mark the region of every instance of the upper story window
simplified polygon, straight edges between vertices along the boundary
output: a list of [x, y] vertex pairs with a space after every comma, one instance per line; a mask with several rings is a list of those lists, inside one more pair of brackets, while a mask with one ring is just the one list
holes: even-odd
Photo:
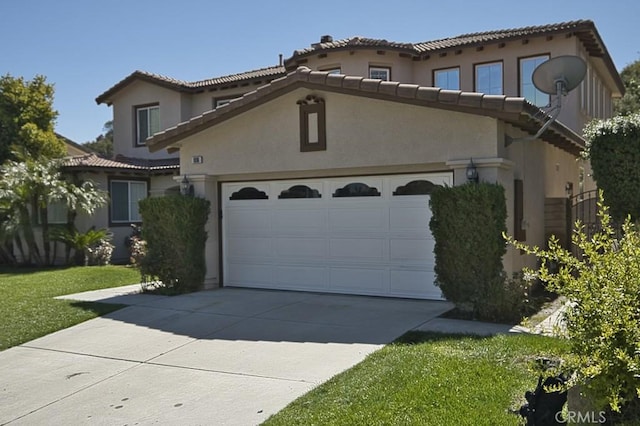
[[390, 81], [391, 79], [391, 68], [387, 67], [369, 67], [369, 78], [374, 79], [379, 79], [385, 81]]
[[144, 145], [147, 138], [160, 131], [160, 127], [159, 104], [137, 107], [136, 108], [136, 145]]
[[116, 223], [125, 223], [140, 222], [142, 219], [139, 212], [139, 201], [147, 197], [147, 181], [119, 180], [113, 180], [110, 182], [111, 218], [111, 222]]
[[489, 63], [479, 64], [475, 66], [475, 91], [480, 93], [489, 94], [503, 94], [503, 77], [502, 62]]
[[434, 86], [444, 89], [453, 90], [460, 90], [460, 69], [457, 67], [451, 68], [436, 70], [434, 72]]
[[534, 70], [541, 64], [549, 59], [549, 55], [534, 56], [536, 57], [520, 58], [520, 95], [530, 102], [539, 107], [544, 107], [549, 105], [550, 100], [550, 96], [538, 90], [533, 84], [532, 77]]
[[221, 106], [228, 104], [233, 100], [236, 99], [242, 95], [234, 97], [226, 98], [214, 98], [212, 103], [213, 108], [215, 109]]
[[337, 67], [333, 68], [323, 69], [320, 71], [326, 72], [330, 74], [341, 74], [341, 69], [340, 67]]

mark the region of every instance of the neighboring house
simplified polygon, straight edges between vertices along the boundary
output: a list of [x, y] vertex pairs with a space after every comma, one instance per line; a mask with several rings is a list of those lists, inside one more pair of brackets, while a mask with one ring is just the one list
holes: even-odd
[[[180, 159], [180, 181], [186, 176], [195, 189], [195, 194], [211, 200], [213, 213], [208, 224], [206, 287], [237, 286], [438, 299], [441, 291], [433, 285], [433, 240], [428, 225], [430, 215], [428, 196], [433, 186], [464, 184], [472, 161], [482, 181], [499, 182], [506, 190], [509, 233], [530, 244], [543, 246], [549, 233], [566, 232], [548, 212], [566, 207], [568, 193], [593, 186], [579, 155], [585, 142], [580, 135], [584, 124], [594, 118], [606, 118], [612, 115], [612, 100], [624, 94], [623, 84], [592, 21], [573, 22], [471, 34], [423, 43], [398, 43], [358, 37], [335, 41], [329, 36], [288, 58], [283, 66], [197, 83], [187, 83], [137, 71], [96, 99], [114, 107], [115, 151], [132, 158]], [[521, 140], [540, 129], [550, 97], [537, 91], [531, 82], [532, 72], [538, 64], [563, 54], [583, 57], [589, 67], [584, 82], [564, 99], [561, 117], [537, 140]], [[535, 261], [510, 248], [504, 259], [505, 271], [517, 271]], [[128, 198], [131, 211], [137, 200]]]

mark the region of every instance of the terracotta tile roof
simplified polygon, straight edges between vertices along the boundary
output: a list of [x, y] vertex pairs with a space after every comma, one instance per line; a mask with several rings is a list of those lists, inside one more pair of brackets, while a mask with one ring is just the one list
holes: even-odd
[[175, 168], [179, 169], [179, 158], [151, 159], [140, 158], [121, 156], [123, 155], [118, 155], [115, 157], [115, 161], [134, 166], [152, 170], [174, 169]]
[[274, 78], [285, 76], [286, 72], [284, 66], [272, 66], [255, 70], [193, 82], [184, 81], [165, 76], [144, 71], [137, 70], [107, 90], [95, 99], [98, 104], [105, 103], [110, 105], [112, 96], [117, 92], [136, 80], [146, 81], [173, 90], [181, 92], [195, 92], [206, 88], [210, 88], [239, 82], [263, 79], [271, 80]]
[[191, 87], [198, 88], [214, 86], [233, 83], [241, 81], [251, 80], [265, 78], [276, 78], [286, 76], [286, 71], [284, 66], [273, 66], [251, 71], [225, 76], [189, 83]]
[[84, 169], [112, 169], [147, 171], [155, 171], [173, 169], [179, 169], [179, 159], [175, 158], [148, 160], [150, 159], [131, 158], [122, 156], [117, 156], [114, 160], [101, 157], [94, 153], [89, 154], [65, 157], [63, 163], [63, 168]]
[[[296, 71], [289, 73], [286, 77], [274, 80], [270, 83], [244, 95], [224, 106], [207, 112], [156, 134], [146, 141], [147, 146], [152, 152], [167, 148], [171, 150], [179, 149], [171, 145], [187, 137], [242, 113], [271, 99], [278, 95], [300, 88], [330, 91], [351, 95], [385, 100], [492, 117], [500, 119], [531, 134], [535, 134], [547, 117], [544, 111], [520, 97], [511, 97], [503, 95], [487, 95], [480, 93], [466, 92], [377, 80], [310, 70], [305, 67], [299, 67]], [[561, 123], [556, 121], [542, 134], [541, 139], [577, 155], [584, 149], [584, 139]]]
[[368, 48], [384, 48], [400, 50], [405, 50], [410, 53], [414, 53], [414, 45], [411, 43], [401, 43], [379, 39], [375, 39], [358, 36], [343, 39], [327, 41], [313, 44], [308, 48], [295, 51], [293, 57], [324, 50]]
[[473, 33], [465, 34], [454, 37], [439, 40], [429, 41], [413, 44], [418, 53], [433, 51], [440, 51], [445, 49], [458, 48], [494, 42], [503, 42], [512, 39], [519, 39], [534, 36], [548, 35], [561, 32], [573, 31], [579, 29], [587, 29], [595, 28], [592, 21], [584, 20], [578, 20], [546, 25], [534, 26]]

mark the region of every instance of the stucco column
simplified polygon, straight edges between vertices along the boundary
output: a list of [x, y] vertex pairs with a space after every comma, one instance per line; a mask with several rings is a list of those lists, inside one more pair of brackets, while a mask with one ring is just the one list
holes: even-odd
[[[218, 199], [218, 182], [216, 176], [206, 175], [188, 175], [187, 177], [194, 189], [194, 196], [204, 198], [210, 201], [210, 205], [211, 211], [205, 229], [207, 233], [207, 239], [205, 245], [205, 251], [206, 271], [204, 283], [204, 289], [218, 288], [220, 286], [219, 273], [219, 254]], [[184, 176], [178, 176], [173, 178], [180, 182]]]
[[[481, 182], [497, 183], [503, 186], [505, 190], [507, 217], [506, 221], [507, 233], [514, 236], [514, 188], [515, 164], [513, 161], [503, 158], [474, 158], [473, 162], [478, 172], [479, 180]], [[503, 258], [503, 266], [506, 273], [510, 276], [513, 272], [518, 271], [524, 266], [521, 254], [511, 246], [507, 246], [507, 252]], [[451, 160], [446, 163], [454, 172], [454, 181], [457, 186], [467, 182], [466, 175], [466, 170], [470, 162], [468, 158], [464, 160]]]

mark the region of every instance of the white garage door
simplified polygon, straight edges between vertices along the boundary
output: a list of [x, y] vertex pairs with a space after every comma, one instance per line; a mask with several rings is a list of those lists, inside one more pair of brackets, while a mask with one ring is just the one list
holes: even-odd
[[429, 227], [430, 214], [428, 194], [435, 185], [452, 184], [452, 175], [448, 173], [338, 178], [246, 182], [222, 184], [223, 279], [226, 286], [233, 286], [432, 299], [442, 299], [441, 292], [434, 284], [434, 243]]

